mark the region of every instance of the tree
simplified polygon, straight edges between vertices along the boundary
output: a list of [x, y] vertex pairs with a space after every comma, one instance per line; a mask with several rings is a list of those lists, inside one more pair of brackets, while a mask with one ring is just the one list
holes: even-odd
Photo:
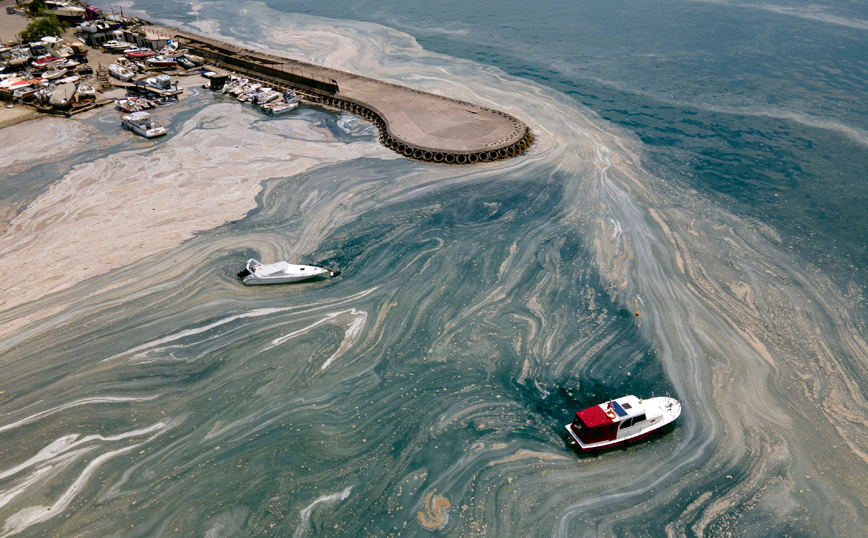
[[28, 6], [28, 10], [35, 15], [41, 15], [46, 9], [46, 5], [45, 0], [32, 0]]
[[53, 36], [60, 37], [69, 26], [68, 24], [57, 19], [56, 15], [48, 14], [32, 21], [20, 35], [23, 41], [28, 42], [39, 41], [42, 37], [49, 36]]

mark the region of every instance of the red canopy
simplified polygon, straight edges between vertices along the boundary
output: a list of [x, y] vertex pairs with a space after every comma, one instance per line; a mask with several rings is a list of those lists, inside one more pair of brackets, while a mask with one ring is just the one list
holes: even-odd
[[578, 412], [577, 415], [585, 425], [589, 428], [611, 424], [614, 422], [611, 419], [607, 417], [605, 411], [597, 405]]

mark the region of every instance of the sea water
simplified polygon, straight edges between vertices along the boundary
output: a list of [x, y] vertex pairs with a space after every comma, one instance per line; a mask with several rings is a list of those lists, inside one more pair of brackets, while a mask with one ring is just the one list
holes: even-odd
[[[245, 217], [203, 231], [126, 265], [1, 314], [2, 322], [52, 310], [0, 340], [0, 535], [199, 536], [583, 536], [860, 535], [868, 519], [865, 287], [866, 105], [868, 7], [863, 4], [694, 2], [444, 2], [414, 6], [399, 2], [161, 2], [124, 2], [123, 11], [242, 44], [498, 108], [525, 120], [537, 139], [522, 157], [479, 166], [438, 166], [408, 161], [378, 146], [372, 125], [344, 113], [309, 106], [288, 118], [266, 119], [220, 95], [202, 92], [157, 113], [172, 133], [159, 142], [112, 138], [117, 125], [99, 115], [83, 122], [101, 149], [18, 164], [3, 196], [10, 215], [89, 162], [105, 171], [142, 159], [156, 166], [155, 183], [178, 172], [165, 167], [186, 144], [198, 152], [183, 178], [212, 174], [215, 182], [203, 204], [218, 204], [231, 189], [217, 180], [239, 166], [263, 184]], [[645, 442], [596, 455], [575, 454], [561, 439], [575, 411], [616, 396], [665, 394], [684, 399], [684, 413], [672, 428]], [[243, 288], [234, 275], [249, 258], [316, 263], [342, 270], [341, 278], [282, 287]], [[279, 173], [306, 162], [301, 173]]]

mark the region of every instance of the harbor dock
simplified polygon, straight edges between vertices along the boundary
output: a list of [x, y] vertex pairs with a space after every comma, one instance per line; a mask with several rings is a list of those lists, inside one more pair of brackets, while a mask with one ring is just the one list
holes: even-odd
[[315, 103], [348, 111], [366, 118], [379, 128], [381, 143], [408, 158], [424, 161], [454, 164], [469, 164], [505, 159], [522, 153], [532, 144], [533, 136], [527, 125], [511, 115], [489, 108], [334, 69], [242, 48], [213, 39], [165, 26], [149, 26], [138, 29], [141, 36], [167, 35], [213, 65], [273, 84], [295, 88], [304, 92], [307, 99]]

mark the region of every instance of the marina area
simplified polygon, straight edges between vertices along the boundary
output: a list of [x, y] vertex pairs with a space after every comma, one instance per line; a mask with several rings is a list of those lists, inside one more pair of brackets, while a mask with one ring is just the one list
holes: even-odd
[[[66, 33], [65, 41], [48, 35], [28, 48], [9, 42], [4, 49], [4, 81], [0, 86], [0, 99], [33, 106], [39, 112], [69, 116], [112, 102], [105, 92], [114, 89], [126, 90], [129, 97], [148, 97], [165, 100], [176, 98], [180, 92], [153, 75], [163, 73], [163, 77], [201, 74], [210, 79], [211, 90], [222, 89], [232, 72], [269, 89], [298, 95], [297, 101], [342, 110], [363, 118], [377, 126], [380, 144], [409, 159], [446, 164], [476, 164], [513, 157], [526, 151], [533, 141], [531, 130], [517, 118], [497, 110], [352, 73], [239, 47], [217, 40], [165, 26], [156, 26], [143, 19], [113, 14], [85, 21]], [[18, 77], [13, 68], [13, 57], [27, 57], [16, 69], [25, 69]], [[3, 18], [21, 17], [21, 13], [10, 7]], [[0, 118], [0, 123], [19, 120]], [[278, 110], [291, 111], [293, 105]]]

